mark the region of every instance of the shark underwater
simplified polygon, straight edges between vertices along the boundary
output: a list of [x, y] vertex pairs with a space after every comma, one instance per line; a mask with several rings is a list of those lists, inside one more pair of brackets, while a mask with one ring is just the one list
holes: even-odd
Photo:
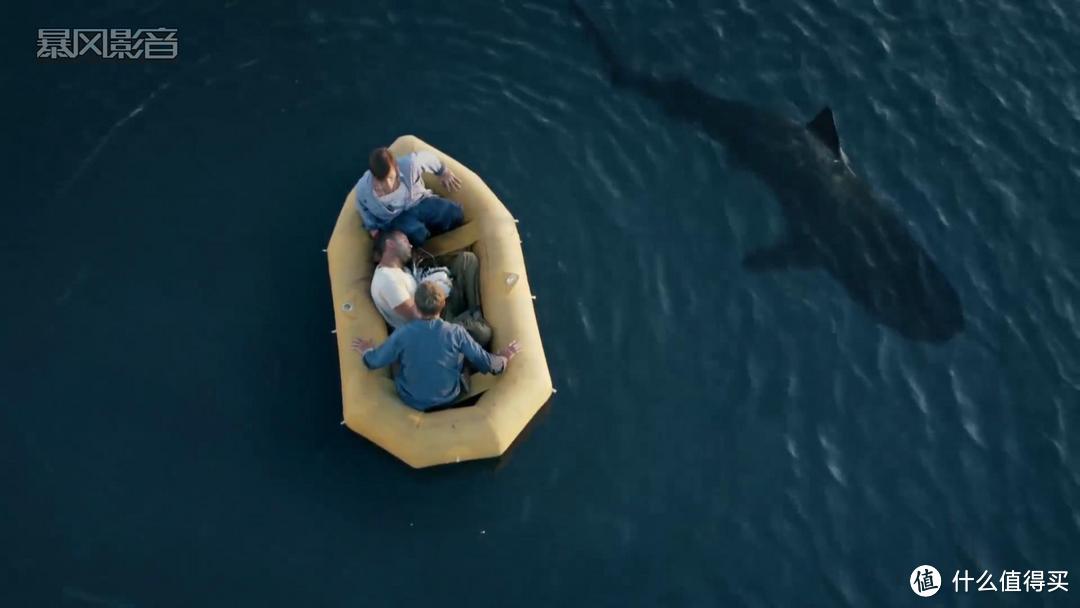
[[575, 1], [570, 6], [602, 59], [610, 84], [654, 100], [667, 115], [702, 130], [711, 138], [722, 144], [733, 164], [756, 175], [774, 194], [781, 206], [787, 229], [786, 234], [772, 245], [749, 252], [743, 259], [744, 268], [756, 272], [795, 269], [824, 269], [873, 319], [908, 339], [936, 343], [945, 342], [965, 328], [963, 309], [956, 291], [926, 251], [914, 239], [897, 216], [876, 199], [870, 187], [851, 170], [841, 149], [832, 111], [826, 106], [807, 125], [737, 100], [716, 96], [683, 77], [663, 78], [639, 72], [625, 65], [594, 23]]

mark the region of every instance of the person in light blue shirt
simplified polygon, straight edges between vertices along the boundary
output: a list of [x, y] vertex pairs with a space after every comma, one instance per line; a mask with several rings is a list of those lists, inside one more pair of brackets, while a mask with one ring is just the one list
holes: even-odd
[[464, 366], [466, 362], [477, 372], [499, 374], [520, 350], [516, 340], [495, 354], [487, 352], [469, 334], [464, 327], [444, 321], [438, 317], [446, 303], [446, 295], [436, 282], [421, 282], [416, 289], [413, 300], [422, 317], [409, 322], [393, 332], [385, 342], [376, 348], [373, 342], [361, 337], [353, 338], [352, 349], [361, 354], [364, 365], [370, 369], [379, 369], [397, 362], [400, 367], [394, 378], [398, 395], [409, 406], [422, 412], [452, 403], [461, 393], [465, 386]]
[[386, 147], [374, 149], [369, 158], [369, 168], [356, 184], [356, 207], [364, 226], [374, 238], [380, 231], [398, 230], [404, 233], [413, 245], [420, 246], [429, 238], [460, 226], [464, 219], [462, 208], [458, 203], [434, 195], [424, 184], [423, 172], [435, 173], [448, 192], [456, 191], [462, 183], [431, 151], [421, 150], [396, 159]]

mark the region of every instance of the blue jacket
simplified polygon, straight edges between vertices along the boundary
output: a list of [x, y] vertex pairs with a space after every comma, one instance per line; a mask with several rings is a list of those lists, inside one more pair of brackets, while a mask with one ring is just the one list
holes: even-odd
[[400, 362], [400, 370], [394, 380], [398, 394], [407, 405], [422, 411], [452, 402], [461, 392], [461, 378], [464, 360], [468, 360], [475, 370], [481, 373], [501, 373], [507, 364], [504, 357], [488, 353], [468, 333], [462, 326], [449, 323], [439, 319], [412, 321], [394, 331], [383, 344], [364, 353], [362, 362], [370, 369], [382, 368], [396, 361]]

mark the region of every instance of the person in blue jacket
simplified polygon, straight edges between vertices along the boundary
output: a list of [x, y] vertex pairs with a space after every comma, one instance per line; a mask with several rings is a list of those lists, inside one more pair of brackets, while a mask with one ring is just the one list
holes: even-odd
[[354, 338], [351, 348], [361, 354], [364, 365], [370, 369], [379, 369], [397, 362], [400, 367], [394, 379], [397, 393], [407, 405], [423, 412], [453, 402], [466, 386], [467, 379], [463, 374], [465, 361], [477, 372], [500, 374], [520, 349], [516, 340], [495, 354], [489, 353], [478, 344], [462, 326], [444, 321], [439, 316], [446, 302], [446, 295], [437, 283], [424, 281], [419, 284], [414, 295], [415, 304], [422, 318], [410, 321], [395, 331], [377, 348], [371, 340], [360, 337]]
[[382, 147], [373, 150], [369, 157], [369, 168], [356, 184], [356, 206], [364, 226], [374, 238], [380, 231], [398, 230], [404, 233], [413, 245], [422, 245], [428, 238], [451, 230], [461, 225], [464, 219], [462, 208], [458, 203], [435, 195], [424, 185], [423, 172], [434, 173], [449, 193], [461, 187], [460, 179], [430, 151], [417, 151], [396, 160], [388, 148]]

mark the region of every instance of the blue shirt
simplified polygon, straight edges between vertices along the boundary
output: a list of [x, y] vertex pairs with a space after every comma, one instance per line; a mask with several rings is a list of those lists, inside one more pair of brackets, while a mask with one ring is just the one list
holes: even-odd
[[410, 322], [393, 332], [383, 344], [364, 353], [362, 362], [370, 369], [382, 368], [396, 361], [400, 362], [400, 369], [394, 380], [398, 394], [407, 405], [422, 411], [452, 402], [461, 392], [461, 378], [464, 360], [468, 360], [475, 370], [481, 373], [501, 373], [506, 366], [506, 358], [488, 353], [478, 344], [462, 326], [445, 322], [440, 319], [419, 319]]

